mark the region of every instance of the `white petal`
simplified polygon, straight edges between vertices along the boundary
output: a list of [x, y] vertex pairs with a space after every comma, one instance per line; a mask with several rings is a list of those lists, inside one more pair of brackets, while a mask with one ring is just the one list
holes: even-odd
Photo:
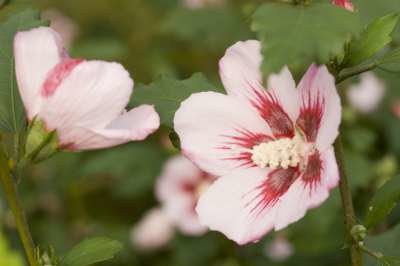
[[219, 65], [221, 79], [228, 95], [234, 96], [243, 101], [243, 102], [252, 106], [251, 101], [256, 96], [254, 91], [263, 91], [264, 89], [262, 83], [262, 76], [260, 70], [260, 66], [262, 59], [260, 51], [261, 47], [260, 42], [255, 40], [249, 40], [241, 43], [241, 41], [236, 43], [228, 49], [222, 59], [220, 60]]
[[203, 172], [189, 160], [183, 156], [174, 156], [166, 162], [163, 168], [160, 176], [158, 177], [156, 185], [156, 195], [159, 200], [163, 202], [175, 197], [180, 194], [183, 194], [182, 189], [182, 185], [185, 183], [197, 183], [201, 178]]
[[85, 150], [105, 148], [114, 146], [133, 141], [139, 141], [145, 139], [150, 134], [158, 129], [160, 122], [158, 115], [152, 106], [146, 105], [142, 105], [118, 117], [113, 121], [104, 129], [94, 129], [79, 127], [65, 129], [64, 131], [58, 130], [61, 145], [64, 149], [73, 150]]
[[322, 166], [321, 181], [312, 187], [308, 185], [300, 178], [296, 180], [287, 192], [282, 198], [281, 204], [278, 212], [277, 213], [275, 225], [275, 230], [280, 230], [304, 217], [308, 209], [317, 207], [325, 201], [328, 197], [331, 189], [337, 186], [339, 179], [338, 169], [333, 149], [331, 146], [328, 150], [321, 154]]
[[90, 129], [103, 129], [121, 114], [128, 102], [132, 92], [133, 82], [128, 73], [120, 64], [100, 61], [88, 61], [79, 64], [64, 78], [51, 95], [47, 96], [43, 96], [43, 101], [39, 116], [45, 121], [48, 129], [57, 129], [60, 135], [72, 128], [79, 127]]
[[300, 107], [300, 103], [298, 93], [295, 82], [288, 68], [285, 66], [280, 73], [276, 74], [271, 74], [268, 79], [268, 86], [269, 90], [273, 91], [273, 95], [275, 95], [279, 101], [284, 111], [288, 114], [292, 121], [296, 120], [299, 114]]
[[[322, 116], [319, 127], [315, 126], [311, 126], [309, 131], [316, 133], [316, 143], [319, 150], [323, 151], [329, 147], [333, 143], [337, 136], [339, 131], [339, 126], [341, 119], [341, 104], [339, 96], [336, 89], [334, 77], [330, 74], [325, 66], [318, 67], [312, 64], [298, 86], [302, 105], [300, 109], [306, 109], [311, 106], [315, 106], [317, 102], [322, 103], [322, 107], [319, 111]], [[311, 116], [315, 118], [319, 112], [312, 112]]]
[[131, 240], [133, 245], [139, 249], [147, 251], [160, 248], [169, 243], [172, 239], [174, 232], [173, 226], [170, 220], [163, 210], [158, 208], [154, 208], [147, 213], [145, 215], [141, 221], [132, 229], [131, 234]]
[[248, 108], [241, 102], [232, 97], [213, 92], [195, 93], [182, 103], [175, 115], [174, 122], [174, 127], [180, 138], [182, 151], [203, 170], [212, 174], [219, 176], [229, 172], [233, 169], [239, 167], [243, 162], [239, 160], [229, 159], [238, 156], [246, 150], [242, 146], [230, 143], [235, 141], [229, 136], [236, 136], [240, 135], [239, 131], [245, 131], [251, 134], [265, 134], [271, 136], [271, 132], [265, 121], [252, 110]]
[[385, 92], [385, 86], [383, 82], [376, 75], [371, 72], [369, 72], [361, 75], [360, 83], [354, 85], [348, 88], [347, 92], [349, 101], [352, 106], [358, 110], [363, 113], [368, 113], [372, 112], [377, 109], [377, 108], [384, 96]]
[[291, 257], [294, 253], [294, 248], [292, 244], [286, 237], [282, 236], [277, 236], [267, 247], [267, 248], [265, 252], [268, 257], [273, 261], [278, 262], [282, 262], [286, 260]]
[[199, 215], [200, 221], [204, 224], [210, 227], [210, 229], [222, 232], [229, 238], [240, 244], [244, 244], [257, 241], [265, 234], [273, 228], [276, 214], [279, 207], [279, 201], [271, 207], [267, 207], [259, 213], [253, 211], [256, 206], [259, 202], [255, 200], [260, 193], [259, 188], [266, 178], [267, 174], [267, 169], [252, 168], [250, 169], [241, 169], [234, 171], [230, 174], [217, 179], [213, 185], [201, 196], [196, 209]]
[[194, 209], [196, 202], [195, 198], [191, 195], [179, 193], [175, 195], [175, 197], [169, 199], [163, 202], [163, 207], [169, 217], [181, 232], [188, 235], [199, 235], [203, 234], [207, 231], [207, 227], [201, 224], [198, 218], [198, 216]]
[[43, 84], [46, 79], [48, 72], [64, 58], [67, 56], [65, 53], [60, 36], [53, 30], [47, 27], [40, 27], [31, 30], [17, 33], [14, 40], [14, 51], [16, 75], [20, 93], [26, 110], [28, 114], [28, 118], [32, 119], [39, 111], [41, 101], [40, 92]]
[[[199, 235], [206, 232], [207, 228], [199, 223], [197, 215], [194, 211], [194, 207], [197, 201], [198, 196], [197, 194], [198, 186], [201, 186], [203, 182], [208, 182], [204, 178], [204, 173], [189, 160], [182, 156], [175, 156], [167, 161], [156, 184], [156, 195], [162, 205], [171, 219], [183, 233], [190, 235]], [[193, 186], [193, 189], [187, 190], [185, 186]]]
[[[238, 98], [238, 99], [261, 115], [269, 124], [275, 134], [280, 136], [285, 135], [291, 136], [293, 133], [292, 125], [299, 113], [299, 101], [295, 83], [287, 67], [284, 67], [282, 71], [278, 74], [274, 74], [269, 77], [268, 83], [269, 93], [264, 89], [260, 70], [260, 66], [262, 58], [260, 51], [260, 41], [251, 40], [244, 42], [238, 42], [229, 48], [224, 56], [220, 61], [220, 72], [221, 78], [228, 95]], [[274, 122], [275, 118], [282, 118], [287, 120], [282, 122], [283, 126], [280, 127]], [[280, 108], [273, 107], [276, 103]], [[280, 129], [284, 129], [282, 133]]]

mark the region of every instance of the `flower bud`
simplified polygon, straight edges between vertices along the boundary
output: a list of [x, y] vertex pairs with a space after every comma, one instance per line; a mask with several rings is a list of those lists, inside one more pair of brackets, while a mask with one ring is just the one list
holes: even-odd
[[360, 243], [363, 243], [363, 241], [365, 238], [367, 234], [367, 229], [362, 225], [354, 225], [351, 230], [351, 234], [354, 240], [355, 240]]
[[354, 11], [354, 7], [351, 1], [352, 0], [332, 0], [332, 4], [342, 7], [349, 11]]
[[25, 147], [25, 158], [34, 163], [42, 161], [48, 158], [58, 151], [58, 139], [56, 131], [50, 131], [46, 130], [45, 124], [41, 119], [34, 118], [30, 124], [28, 130]]

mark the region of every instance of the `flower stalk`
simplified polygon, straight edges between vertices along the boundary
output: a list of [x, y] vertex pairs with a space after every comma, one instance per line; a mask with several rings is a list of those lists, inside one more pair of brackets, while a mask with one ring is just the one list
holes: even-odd
[[2, 186], [10, 208], [12, 212], [16, 222], [17, 229], [25, 251], [30, 266], [38, 266], [35, 256], [35, 247], [25, 216], [18, 194], [16, 185], [9, 168], [5, 154], [0, 149], [0, 178]]
[[363, 266], [362, 253], [358, 243], [352, 236], [351, 232], [353, 227], [357, 225], [356, 217], [353, 205], [351, 190], [349, 186], [347, 174], [346, 175], [343, 146], [340, 134], [334, 144], [335, 153], [339, 169], [340, 177], [339, 187], [341, 195], [342, 203], [344, 210], [344, 214], [346, 230], [346, 239], [349, 245], [351, 261], [353, 266]]

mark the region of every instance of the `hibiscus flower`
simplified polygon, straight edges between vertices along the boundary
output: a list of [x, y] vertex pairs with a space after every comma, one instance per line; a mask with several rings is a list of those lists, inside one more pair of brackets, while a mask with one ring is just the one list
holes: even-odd
[[159, 116], [151, 105], [142, 105], [129, 111], [124, 109], [128, 103], [133, 89], [133, 80], [121, 64], [96, 60], [90, 61], [70, 58], [63, 47], [61, 38], [58, 33], [48, 27], [40, 27], [31, 30], [17, 33], [14, 41], [15, 69], [19, 89], [25, 108], [29, 122], [33, 122], [39, 120], [44, 123], [48, 132], [56, 131], [60, 148], [68, 150], [82, 150], [104, 148], [113, 146], [135, 140], [142, 140], [159, 128]]
[[261, 237], [272, 229], [279, 230], [303, 217], [308, 209], [316, 207], [328, 198], [330, 190], [338, 184], [339, 176], [338, 169], [332, 145], [337, 136], [341, 117], [341, 106], [334, 79], [325, 66], [311, 65], [297, 87], [287, 66], [278, 74], [271, 75], [268, 80], [268, 90], [263, 87], [262, 75], [259, 70], [262, 58], [258, 41], [251, 40], [244, 42], [239, 42], [229, 48], [220, 62], [220, 73], [227, 95], [215, 92], [204, 92], [193, 94], [183, 102], [175, 115], [174, 126], [181, 140], [182, 152], [203, 170], [211, 174], [219, 177], [200, 198], [196, 208], [201, 222], [213, 230], [221, 231], [229, 238], [240, 244], [258, 241]]

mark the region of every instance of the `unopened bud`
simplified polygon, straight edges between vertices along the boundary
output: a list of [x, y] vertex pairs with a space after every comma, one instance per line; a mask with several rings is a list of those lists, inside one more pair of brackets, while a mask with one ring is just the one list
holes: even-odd
[[25, 147], [25, 157], [30, 161], [36, 163], [44, 160], [48, 158], [58, 151], [58, 137], [56, 131], [50, 131], [46, 130], [45, 123], [39, 119], [34, 118], [29, 125], [27, 137]]
[[362, 243], [363, 246], [363, 242], [367, 234], [367, 229], [362, 225], [354, 225], [351, 230], [351, 234], [354, 240], [358, 242], [358, 243]]

